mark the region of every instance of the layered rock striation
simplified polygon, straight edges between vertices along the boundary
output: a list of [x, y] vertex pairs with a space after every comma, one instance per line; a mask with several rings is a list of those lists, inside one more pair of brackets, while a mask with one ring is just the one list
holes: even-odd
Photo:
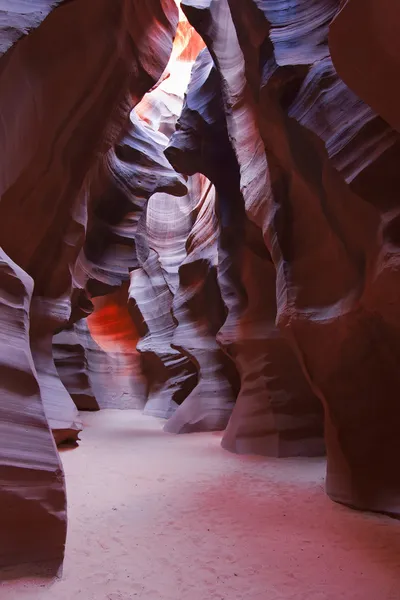
[[400, 144], [396, 77], [400, 60], [393, 5], [372, 0], [183, 0], [180, 5], [189, 20], [181, 19], [174, 0], [108, 0], [5, 2], [0, 9], [0, 352], [2, 397], [0, 407], [0, 566], [31, 561], [62, 562], [66, 531], [65, 486], [56, 444], [76, 439], [82, 427], [77, 409], [145, 407], [145, 412], [166, 418], [165, 431], [179, 433], [224, 429], [222, 446], [230, 451], [271, 456], [315, 455], [327, 450], [327, 493], [335, 500], [358, 508], [400, 515], [398, 364], [400, 352], [398, 197]]
[[195, 64], [181, 117], [166, 153], [176, 168], [190, 174], [196, 171], [206, 174], [215, 185], [217, 193], [217, 213], [219, 221], [218, 249], [215, 253], [217, 277], [226, 314], [222, 320], [216, 338], [220, 345], [234, 361], [239, 372], [241, 382], [235, 408], [224, 435], [223, 447], [241, 453], [254, 453], [273, 456], [310, 455], [323, 453], [323, 420], [321, 404], [311, 391], [293, 351], [276, 326], [275, 271], [270, 255], [263, 242], [261, 230], [247, 218], [240, 188], [240, 176], [238, 163], [229, 139], [220, 88], [220, 79], [208, 50], [204, 50]]
[[52, 563], [57, 571], [63, 559], [66, 530], [66, 502], [63, 470], [44, 409], [40, 385], [30, 345], [30, 307], [34, 286], [32, 278], [7, 256], [4, 251], [0, 250], [0, 386], [1, 390], [0, 419], [0, 568], [33, 560]]
[[262, 232], [263, 241], [271, 256], [276, 274], [276, 323], [291, 345], [314, 393], [324, 405], [328, 458], [327, 491], [333, 499], [356, 507], [399, 514], [400, 482], [393, 464], [399, 454], [398, 428], [400, 421], [400, 410], [395, 391], [399, 384], [396, 365], [398, 346], [396, 246], [392, 235], [397, 213], [386, 178], [389, 173], [391, 187], [398, 179], [393, 170], [398, 146], [398, 135], [350, 90], [337, 75], [331, 61], [328, 43], [329, 26], [340, 7], [336, 1], [296, 2], [296, 11], [290, 11], [284, 2], [222, 0], [217, 3], [185, 0], [181, 7], [206, 42], [219, 74], [228, 133], [240, 169], [240, 186], [247, 216]]
[[143, 409], [147, 396], [147, 384], [143, 375], [140, 356], [136, 348], [139, 334], [130, 315], [128, 308], [128, 284], [126, 283], [114, 292], [101, 297], [93, 298], [94, 312], [86, 319], [79, 320], [75, 327], [78, 338], [84, 348], [88, 369], [88, 374], [91, 386], [101, 409], [107, 408], [122, 409]]
[[61, 381], [71, 397], [79, 411], [92, 411], [99, 410], [99, 405], [93, 392], [89, 376], [85, 347], [81, 343], [73, 324], [69, 327], [64, 329], [53, 337], [53, 343], [52, 354], [57, 371]]
[[159, 79], [168, 62], [178, 21], [178, 10], [173, 0], [151, 0], [145, 3], [129, 0], [82, 2], [37, 2], [31, 8], [25, 3], [7, 3], [0, 13], [0, 52], [8, 51], [0, 58], [0, 141], [2, 149], [0, 164], [0, 243], [2, 247], [3, 297], [0, 313], [3, 336], [11, 323], [11, 350], [4, 345], [2, 353], [4, 394], [2, 400], [3, 451], [0, 455], [0, 505], [2, 509], [2, 536], [0, 564], [29, 561], [62, 560], [65, 541], [65, 491], [62, 472], [50, 428], [57, 442], [76, 438], [81, 428], [77, 408], [58, 374], [53, 357], [53, 336], [73, 323], [86, 310], [79, 304], [90, 274], [82, 268], [78, 258], [85, 244], [88, 221], [92, 214], [96, 198], [96, 179], [105, 156], [120, 138], [132, 108]]

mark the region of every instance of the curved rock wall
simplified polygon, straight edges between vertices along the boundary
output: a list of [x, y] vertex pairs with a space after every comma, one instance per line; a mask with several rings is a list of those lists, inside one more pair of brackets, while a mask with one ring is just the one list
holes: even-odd
[[0, 505], [2, 509], [0, 564], [62, 558], [65, 540], [65, 492], [62, 473], [49, 426], [58, 442], [77, 437], [81, 426], [76, 407], [58, 375], [52, 353], [53, 335], [72, 323], [76, 313], [85, 312], [78, 302], [89, 275], [76, 261], [85, 242], [87, 224], [96, 198], [94, 181], [98, 175], [102, 158], [119, 138], [132, 108], [159, 79], [168, 62], [178, 21], [178, 10], [173, 0], [133, 0], [63, 2], [59, 5], [44, 1], [35, 3], [36, 11], [28, 8], [27, 3], [6, 3], [7, 11], [0, 16], [0, 52], [9, 49], [0, 59], [0, 143], [2, 150], [0, 162], [0, 241], [2, 249], [5, 292], [0, 317], [5, 332], [7, 323], [13, 323], [14, 356], [4, 348], [2, 355], [3, 369], [2, 383], [6, 388], [2, 403], [5, 451], [0, 455]]
[[[76, 439], [81, 428], [77, 407], [146, 406], [145, 411], [167, 418], [167, 432], [225, 429], [222, 445], [229, 450], [278, 456], [318, 454], [323, 451], [323, 418], [328, 459], [327, 490], [332, 499], [360, 508], [400, 515], [398, 364], [400, 358], [398, 197], [400, 148], [396, 76], [400, 57], [392, 4], [354, 0], [184, 0], [181, 5], [191, 25], [182, 18], [173, 47], [179, 14], [174, 0], [133, 0], [61, 2], [39, 0], [29, 9], [27, 3], [6, 3], [0, 14], [0, 206], [0, 340], [3, 398], [0, 402], [0, 522], [9, 550], [0, 549], [0, 565], [31, 560], [62, 560], [65, 537], [65, 493], [63, 476], [54, 441]], [[365, 61], [370, 65], [370, 78], [363, 73]]]
[[261, 230], [246, 218], [240, 186], [239, 166], [229, 140], [223, 108], [218, 74], [208, 51], [203, 51], [195, 64], [183, 111], [166, 154], [176, 168], [188, 173], [198, 170], [208, 175], [215, 185], [218, 193], [218, 211], [221, 230], [217, 260], [218, 278], [222, 299], [228, 314], [216, 337], [222, 347], [235, 362], [240, 374], [241, 384], [234, 411], [223, 438], [223, 447], [238, 452], [252, 452], [269, 456], [310, 455], [323, 453], [323, 420], [321, 403], [313, 394], [288, 343], [276, 327], [275, 269], [268, 251], [263, 242]]
[[79, 411], [92, 411], [99, 410], [99, 405], [93, 391], [89, 376], [85, 349], [80, 342], [74, 324], [53, 336], [52, 354], [57, 371], [62, 383], [70, 395], [76, 406]]
[[[216, 334], [225, 317], [217, 281], [218, 245], [219, 225], [215, 210], [215, 192], [204, 176], [196, 175], [187, 179], [188, 195], [178, 199], [168, 194], [155, 194], [151, 197], [139, 222], [135, 237], [137, 255], [140, 267], [131, 271], [130, 299], [133, 318], [144, 326], [142, 338], [138, 344], [149, 385], [149, 394], [145, 413], [169, 418], [165, 427], [168, 432], [184, 432], [225, 428], [231, 411], [235, 394], [232, 389], [237, 377], [233, 363], [221, 350], [216, 340]], [[154, 130], [164, 134], [165, 147], [174, 129], [182, 106], [185, 87], [189, 80], [191, 63], [204, 43], [183, 20], [180, 25], [169, 67], [169, 76], [144, 98], [136, 109], [137, 114]]]
[[89, 317], [78, 322], [75, 326], [79, 340], [84, 348], [87, 362], [89, 379], [100, 408], [111, 408], [126, 409], [143, 408], [147, 397], [146, 381], [143, 376], [140, 356], [136, 348], [139, 336], [128, 310], [128, 283], [121, 286], [117, 291], [102, 297], [93, 298], [95, 310]]
[[63, 558], [66, 529], [66, 502], [63, 470], [44, 410], [40, 386], [30, 346], [30, 306], [34, 285], [33, 279], [0, 250], [0, 395], [0, 524], [1, 533], [0, 554], [0, 567], [34, 560], [54, 563], [56, 572]]
[[175, 433], [186, 433], [196, 431], [224, 430], [233, 408], [237, 389], [237, 373], [231, 361], [221, 350], [216, 340], [216, 336], [226, 317], [226, 313], [218, 283], [218, 238], [220, 230], [215, 208], [215, 187], [206, 180], [202, 187], [202, 193], [196, 208], [195, 219], [186, 244], [186, 256], [179, 269], [179, 286], [173, 299], [173, 314], [177, 324], [173, 337], [173, 347], [177, 348], [195, 364], [198, 372], [198, 383], [167, 423], [164, 430]]
[[335, 67], [340, 77], [360, 98], [366, 102], [395, 129], [400, 132], [399, 100], [400, 96], [400, 43], [398, 33], [398, 6], [390, 0], [345, 0], [340, 11], [330, 25], [329, 45]]
[[[2, 59], [0, 74], [0, 107], [1, 116], [0, 138], [3, 151], [0, 169], [0, 239], [5, 252], [35, 280], [34, 297], [31, 308], [32, 347], [46, 411], [58, 439], [78, 433], [80, 426], [75, 406], [58, 377], [51, 353], [52, 334], [66, 324], [70, 318], [72, 290], [84, 284], [74, 272], [74, 266], [84, 241], [91, 188], [99, 157], [106, 152], [118, 135], [130, 109], [157, 80], [168, 62], [177, 21], [177, 10], [173, 2], [155, 0], [144, 7], [139, 3], [126, 1], [93, 3], [85, 1], [65, 3], [50, 13], [37, 29], [19, 40]], [[157, 60], [148, 60], [147, 50], [150, 45], [157, 50]], [[66, 87], [63, 82], [74, 74], [74, 84]], [[69, 43], [73, 34], [74, 44]]]
[[398, 135], [353, 94], [338, 77], [331, 63], [328, 44], [328, 27], [339, 8], [339, 2], [320, 0], [313, 3], [296, 2], [296, 11], [289, 11], [285, 2], [270, 3], [262, 0], [225, 0], [199, 3], [184, 0], [182, 7], [209, 47], [221, 80], [224, 109], [229, 136], [240, 168], [240, 184], [248, 217], [261, 230], [276, 271], [276, 323], [290, 342], [314, 392], [324, 403], [328, 457], [327, 490], [333, 499], [358, 507], [398, 514], [400, 510], [400, 481], [393, 463], [399, 454], [400, 407], [394, 392], [399, 386], [397, 363], [398, 358], [397, 281], [395, 227], [397, 216], [393, 195], [384, 180], [389, 172], [391, 185], [398, 185], [393, 159], [397, 155]]
[[0, 14], [0, 56], [4, 53], [20, 38], [39, 26], [55, 7], [60, 4], [63, 0], [37, 0], [34, 4], [22, 1], [17, 3], [13, 0], [4, 0], [1, 5]]
[[191, 228], [193, 219], [193, 206], [197, 197], [190, 186], [188, 195], [178, 199], [166, 194], [156, 194], [150, 199], [139, 225], [137, 237], [138, 256], [141, 267], [131, 273], [131, 281], [129, 293], [130, 304], [133, 317], [142, 321], [144, 329], [143, 335], [137, 347], [142, 357], [143, 364], [149, 387], [145, 413], [166, 418], [170, 417], [177, 407], [197, 383], [196, 369], [192, 362], [177, 349], [172, 346], [176, 323], [173, 317], [172, 310], [174, 295], [178, 286], [178, 269], [186, 254], [185, 243]]
[[[136, 108], [133, 117], [145, 137], [131, 139], [132, 162], [119, 172], [120, 188], [125, 187], [126, 197], [132, 201], [139, 194], [138, 201], [134, 200], [135, 208], [135, 221], [124, 229], [124, 236], [131, 239], [130, 264], [130, 311], [137, 328], [142, 333], [137, 348], [141, 356], [143, 371], [148, 383], [148, 393], [145, 413], [169, 419], [184, 400], [190, 395], [193, 403], [193, 389], [199, 409], [203, 401], [202, 387], [197, 385], [200, 379], [198, 363], [190, 353], [175, 343], [178, 316], [174, 306], [176, 297], [180, 289], [180, 269], [187, 256], [186, 240], [196, 222], [203, 200], [199, 200], [207, 183], [203, 177], [197, 176], [186, 181], [188, 193], [180, 197], [175, 196], [181, 192], [175, 185], [162, 186], [162, 177], [157, 176], [158, 189], [146, 194], [147, 184], [154, 173], [166, 173], [163, 152], [173, 131], [182, 106], [185, 85], [189, 80], [191, 63], [204, 43], [187, 22], [181, 21], [171, 58], [163, 79], [142, 101]], [[227, 419], [204, 419], [205, 413], [201, 419], [197, 419], [195, 428], [224, 428]], [[213, 339], [217, 354], [209, 358], [210, 365], [205, 369], [209, 374], [209, 386], [224, 376], [213, 377], [214, 359], [222, 354]], [[174, 425], [176, 418], [166, 425], [180, 431], [185, 430], [185, 418], [179, 427]], [[129, 181], [141, 183], [138, 187], [129, 189]], [[193, 323], [193, 335], [203, 336]], [[214, 197], [210, 196], [209, 207], [213, 210]], [[213, 398], [217, 398], [219, 387], [212, 391]], [[178, 177], [169, 165], [170, 177]], [[179, 415], [183, 415], [185, 408], [179, 408]], [[116, 181], [115, 170], [110, 180]], [[110, 252], [113, 262], [116, 252]], [[94, 232], [93, 239], [97, 240], [99, 236]], [[229, 403], [228, 417], [232, 404], [231, 399]], [[217, 373], [219, 369], [217, 360], [215, 367]], [[213, 403], [210, 398], [208, 411]], [[203, 231], [203, 237], [211, 232]], [[216, 257], [216, 247], [214, 243], [213, 250]], [[108, 240], [104, 244], [111, 247]], [[150, 143], [145, 143], [150, 136]], [[205, 323], [208, 317], [204, 315]]]
[[[88, 279], [87, 287], [95, 306], [95, 313], [88, 318], [89, 328], [100, 345], [111, 355], [120, 357], [114, 365], [114, 376], [122, 382], [121, 378], [131, 378], [133, 386], [124, 403], [125, 407], [142, 403], [135, 394], [137, 387], [134, 382], [142, 377], [139, 369], [143, 366], [148, 378], [149, 412], [153, 414], [168, 414], [168, 406], [156, 408], [158, 394], [169, 377], [156, 348], [147, 348], [144, 340], [136, 350], [138, 336], [128, 310], [128, 295], [124, 285], [129, 279], [131, 270], [137, 280], [141, 274], [147, 284], [142, 301], [138, 285], [136, 303], [141, 306], [164, 306], [154, 294], [150, 280], [146, 278], [143, 268], [148, 250], [146, 238], [147, 232], [139, 230], [147, 212], [149, 198], [165, 197], [176, 203], [180, 201], [176, 196], [185, 196], [187, 189], [184, 179], [173, 170], [163, 153], [168, 140], [164, 135], [132, 111], [123, 137], [106, 156], [96, 183], [94, 209], [84, 247], [78, 262], [78, 268]], [[183, 370], [188, 361], [177, 355], [167, 344], [166, 351], [171, 357], [173, 370], [179, 371], [181, 361]], [[97, 296], [112, 292], [117, 286], [120, 290], [103, 300]], [[157, 268], [154, 262], [148, 265], [148, 269], [155, 268], [155, 273], [148, 275], [157, 278]], [[156, 336], [161, 323], [151, 325]], [[143, 318], [150, 323], [152, 318], [148, 313]], [[140, 360], [137, 350], [142, 352]], [[136, 312], [132, 314], [134, 322]], [[161, 367], [161, 374], [156, 370]]]

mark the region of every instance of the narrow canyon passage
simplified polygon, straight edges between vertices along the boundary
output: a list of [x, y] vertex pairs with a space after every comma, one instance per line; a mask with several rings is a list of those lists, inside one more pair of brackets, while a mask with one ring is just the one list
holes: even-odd
[[398, 30], [400, 3], [381, 0], [0, 0], [0, 600], [400, 600], [400, 84], [400, 48]]
[[161, 600], [398, 600], [400, 573], [400, 522], [383, 516], [357, 512], [331, 502], [324, 492], [325, 459], [277, 459], [234, 455], [220, 448], [221, 433], [208, 433], [174, 436], [162, 431], [163, 421], [134, 411], [105, 410], [98, 413], [83, 413], [84, 428], [78, 448], [61, 452], [66, 475], [69, 509], [69, 527], [63, 577], [55, 582], [27, 579], [1, 583], [0, 594], [1, 600]]

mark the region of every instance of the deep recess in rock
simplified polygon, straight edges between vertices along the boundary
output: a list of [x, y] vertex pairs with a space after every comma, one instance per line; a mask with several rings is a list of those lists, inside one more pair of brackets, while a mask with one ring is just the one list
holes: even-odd
[[354, 507], [400, 516], [400, 404], [398, 400], [400, 345], [399, 260], [399, 93], [396, 77], [400, 63], [400, 47], [389, 23], [395, 19], [391, 3], [374, 0], [217, 0], [182, 0], [180, 10], [174, 0], [37, 1], [34, 11], [8, 2], [0, 18], [0, 356], [1, 360], [0, 441], [0, 566], [33, 562], [49, 563], [56, 571], [63, 561], [67, 519], [64, 477], [56, 444], [77, 440], [82, 426], [78, 410], [137, 408], [164, 419], [167, 432], [223, 431], [222, 446], [232, 452], [284, 457], [327, 454], [327, 493], [335, 500]]

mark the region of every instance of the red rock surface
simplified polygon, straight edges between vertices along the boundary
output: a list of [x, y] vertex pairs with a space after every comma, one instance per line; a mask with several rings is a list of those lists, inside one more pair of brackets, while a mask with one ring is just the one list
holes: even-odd
[[335, 68], [342, 79], [359, 97], [367, 103], [395, 129], [400, 132], [399, 102], [400, 98], [400, 39], [398, 33], [399, 9], [398, 4], [389, 0], [348, 0], [343, 3], [342, 8], [330, 25], [329, 46]]
[[225, 448], [241, 453], [253, 453], [274, 456], [323, 454], [323, 421], [321, 404], [313, 394], [289, 345], [276, 327], [275, 270], [268, 251], [263, 243], [261, 231], [246, 219], [243, 197], [240, 192], [240, 181], [238, 164], [230, 144], [224, 116], [218, 75], [208, 51], [203, 51], [194, 68], [183, 111], [166, 154], [176, 167], [188, 173], [198, 170], [206, 174], [216, 186], [220, 234], [218, 250], [215, 257], [222, 300], [229, 312], [222, 319], [216, 338], [221, 346], [234, 361], [240, 374], [241, 383], [234, 410], [226, 430], [222, 443]]
[[[219, 226], [215, 210], [215, 192], [206, 177], [197, 175], [187, 179], [188, 194], [178, 199], [167, 193], [157, 193], [151, 197], [139, 222], [135, 237], [139, 268], [131, 272], [130, 298], [133, 316], [144, 326], [142, 337], [137, 347], [142, 354], [144, 369], [149, 385], [148, 401], [144, 413], [170, 418], [164, 428], [170, 432], [180, 433], [192, 431], [223, 429], [226, 425], [233, 406], [236, 371], [230, 360], [221, 350], [216, 339], [216, 333], [224, 320], [224, 311], [216, 278]], [[204, 45], [189, 27], [187, 22], [181, 22], [168, 69], [168, 77], [146, 96], [134, 111], [154, 130], [164, 135], [164, 149], [173, 131], [182, 106], [185, 87], [189, 80], [190, 61]]]
[[200, 186], [198, 185], [189, 190], [188, 194], [179, 199], [163, 193], [155, 194], [150, 200], [140, 221], [136, 238], [140, 268], [132, 271], [129, 295], [131, 314], [135, 321], [140, 324], [142, 335], [137, 347], [141, 354], [144, 371], [148, 381], [148, 396], [145, 410], [146, 414], [167, 418], [171, 416], [175, 410], [197, 383], [197, 375], [195, 365], [178, 349], [173, 346], [173, 342], [176, 325], [172, 310], [174, 297], [178, 284], [178, 268], [186, 256], [185, 243], [193, 222], [193, 212]]
[[240, 183], [247, 215], [262, 230], [264, 242], [271, 255], [276, 271], [277, 324], [290, 342], [315, 393], [324, 403], [328, 457], [327, 490], [333, 499], [361, 508], [400, 514], [400, 480], [394, 465], [399, 453], [400, 404], [396, 401], [398, 337], [398, 324], [394, 307], [397, 303], [396, 246], [393, 227], [397, 214], [386, 179], [393, 185], [398, 180], [394, 168], [398, 136], [349, 90], [337, 76], [331, 63], [328, 46], [328, 29], [338, 7], [336, 2], [315, 2], [311, 10], [307, 3], [298, 2], [297, 11], [289, 12], [285, 2], [277, 2], [222, 0], [217, 3], [186, 1], [182, 5], [189, 19], [206, 41], [220, 75], [228, 132], [240, 169]]
[[173, 339], [173, 346], [179, 349], [194, 362], [197, 368], [198, 383], [167, 423], [165, 427], [166, 432], [185, 433], [199, 431], [223, 430], [227, 424], [233, 407], [236, 394], [236, 371], [230, 360], [221, 350], [216, 338], [217, 333], [225, 319], [225, 312], [217, 277], [219, 225], [216, 213], [215, 198], [215, 187], [206, 180], [203, 185], [200, 200], [195, 209], [195, 219], [186, 244], [186, 256], [179, 269], [179, 285], [173, 301], [173, 314], [177, 324]]
[[139, 336], [128, 310], [128, 284], [124, 284], [114, 293], [93, 299], [94, 311], [86, 320], [79, 321], [75, 326], [79, 340], [85, 350], [89, 379], [97, 400], [101, 408], [143, 408], [146, 397], [146, 383], [143, 375], [140, 356], [136, 348]]
[[88, 366], [85, 349], [81, 344], [73, 324], [69, 327], [64, 329], [53, 337], [53, 343], [52, 352], [55, 365], [61, 381], [73, 400], [78, 410], [99, 410], [99, 405], [92, 389], [88, 371]]
[[0, 250], [0, 388], [1, 394], [0, 415], [0, 567], [34, 560], [53, 563], [56, 571], [63, 559], [66, 530], [66, 501], [63, 470], [44, 410], [38, 377], [30, 347], [30, 325], [29, 314], [34, 285], [33, 279]]
[[[167, 65], [178, 20], [178, 12], [173, 0], [152, 0], [144, 4], [137, 0], [98, 1], [82, 0], [78, 2], [65, 2], [55, 9], [55, 2], [36, 2], [34, 13], [22, 2], [0, 16], [1, 51], [8, 50], [0, 59], [0, 140], [2, 151], [0, 166], [0, 242], [5, 255], [18, 272], [10, 280], [24, 283], [10, 284], [8, 274], [3, 285], [12, 285], [11, 300], [3, 306], [2, 321], [15, 321], [17, 330], [25, 323], [24, 335], [20, 340], [21, 349], [14, 358], [4, 351], [5, 386], [12, 386], [16, 369], [28, 372], [26, 361], [31, 360], [25, 388], [21, 378], [15, 404], [6, 403], [2, 409], [9, 415], [10, 457], [9, 463], [0, 461], [0, 477], [5, 482], [0, 491], [0, 506], [10, 501], [9, 489], [18, 488], [12, 498], [17, 500], [27, 525], [22, 529], [13, 510], [2, 533], [0, 563], [56, 558], [61, 560], [65, 539], [65, 500], [62, 477], [53, 442], [49, 436], [46, 417], [57, 441], [76, 438], [81, 428], [76, 407], [58, 375], [52, 355], [53, 335], [71, 322], [80, 289], [86, 284], [88, 275], [77, 261], [85, 240], [87, 224], [95, 198], [93, 188], [102, 158], [117, 140], [132, 108], [157, 81]], [[38, 441], [31, 445], [28, 460], [24, 444], [30, 435]], [[35, 419], [45, 431], [39, 441]], [[20, 422], [19, 437], [11, 429]], [[3, 539], [13, 540], [7, 551]], [[21, 317], [21, 305], [28, 316]]]
[[190, 22], [180, 17], [174, 0], [134, 0], [15, 3], [4, 1], [0, 13], [0, 286], [0, 333], [3, 397], [0, 401], [0, 525], [7, 543], [0, 542], [0, 566], [19, 561], [62, 559], [65, 536], [65, 489], [55, 443], [76, 439], [82, 427], [77, 408], [144, 407], [147, 413], [167, 418], [165, 431], [180, 432], [225, 429], [222, 445], [233, 452], [278, 456], [313, 455], [323, 452], [323, 419], [328, 459], [327, 492], [335, 500], [358, 508], [400, 515], [398, 363], [400, 357], [398, 197], [400, 152], [397, 77], [400, 56], [394, 3], [351, 0], [184, 0], [181, 5]]
[[7, 51], [16, 41], [40, 25], [55, 7], [60, 4], [63, 0], [35, 0], [35, 2], [27, 2], [23, 0], [15, 2], [15, 0], [3, 0], [0, 9], [0, 55]]

